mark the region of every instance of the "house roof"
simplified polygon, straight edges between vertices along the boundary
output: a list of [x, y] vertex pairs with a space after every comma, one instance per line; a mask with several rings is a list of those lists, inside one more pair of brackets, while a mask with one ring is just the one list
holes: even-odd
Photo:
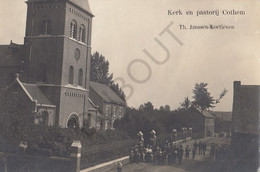
[[214, 117], [219, 118], [224, 121], [232, 121], [232, 112], [218, 111], [212, 111], [210, 112]]
[[210, 114], [207, 110], [203, 110], [199, 108], [196, 108], [196, 110], [200, 112], [204, 117], [209, 118], [216, 118]]
[[22, 83], [22, 84], [26, 90], [32, 98], [33, 100], [37, 100], [37, 104], [52, 105], [52, 104], [44, 94], [39, 87], [35, 84], [30, 84]]
[[113, 103], [122, 105], [126, 105], [126, 103], [118, 96], [117, 95], [112, 89], [107, 86], [107, 85], [94, 82], [91, 81], [90, 83], [90, 87], [100, 96], [103, 100], [104, 101], [108, 103]]
[[92, 102], [94, 101], [91, 101], [90, 97], [88, 100], [88, 110], [95, 110], [96, 111], [97, 110], [97, 106]]
[[24, 46], [12, 43], [9, 45], [0, 45], [0, 67], [7, 67], [20, 66], [22, 61], [21, 54], [21, 49]]

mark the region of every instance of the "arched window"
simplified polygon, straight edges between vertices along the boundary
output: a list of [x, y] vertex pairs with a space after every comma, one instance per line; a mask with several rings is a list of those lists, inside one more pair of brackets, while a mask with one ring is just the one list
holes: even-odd
[[84, 25], [81, 25], [79, 31], [79, 41], [83, 42], [84, 44], [85, 42], [85, 40], [86, 30]]
[[77, 24], [75, 20], [72, 20], [71, 24], [70, 25], [70, 37], [74, 39], [76, 39], [77, 31]]
[[46, 35], [51, 33], [51, 22], [49, 18], [50, 17], [44, 17], [41, 22], [40, 27], [40, 34]]
[[38, 82], [46, 82], [47, 78], [46, 76], [47, 68], [46, 64], [40, 63], [38, 68], [37, 79]]
[[69, 84], [73, 84], [74, 74], [74, 70], [73, 66], [70, 66], [69, 71]]
[[78, 76], [78, 84], [79, 86], [83, 86], [83, 70], [81, 69], [79, 69]]
[[74, 128], [79, 127], [79, 120], [77, 115], [74, 114], [70, 116], [68, 122], [67, 123], [67, 127], [70, 128]]

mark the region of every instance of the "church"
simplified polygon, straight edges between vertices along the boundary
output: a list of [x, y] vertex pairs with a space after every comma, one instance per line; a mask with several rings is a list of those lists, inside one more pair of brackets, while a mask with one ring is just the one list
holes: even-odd
[[44, 123], [48, 125], [58, 125], [62, 127], [82, 127], [84, 123], [90, 116], [88, 112], [89, 98], [89, 81], [91, 50], [91, 43], [92, 21], [94, 15], [91, 13], [88, 0], [27, 0], [27, 10], [26, 31], [23, 45], [16, 44], [12, 42], [8, 45], [0, 45], [0, 97], [1, 95], [0, 107], [4, 106], [3, 102], [10, 102], [15, 106], [21, 106], [21, 108], [28, 109], [36, 114], [35, 123]]

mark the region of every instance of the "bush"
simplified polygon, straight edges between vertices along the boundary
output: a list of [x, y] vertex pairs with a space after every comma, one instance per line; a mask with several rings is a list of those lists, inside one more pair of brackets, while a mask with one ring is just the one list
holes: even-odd
[[[73, 140], [77, 140], [81, 141], [82, 147], [82, 152], [84, 152], [92, 146], [101, 144], [114, 143], [120, 141], [129, 139], [129, 137], [126, 133], [116, 130], [98, 131], [94, 128], [71, 129], [52, 126], [47, 126], [31, 125], [29, 130], [23, 130], [21, 127], [21, 131], [17, 133], [5, 132], [1, 131], [3, 136], [17, 148], [21, 141], [26, 141], [29, 147], [26, 149], [26, 153], [31, 154], [44, 155], [48, 155], [65, 156], [70, 154], [70, 147], [73, 141]], [[5, 149], [4, 145], [1, 145], [1, 150]]]
[[92, 138], [96, 133], [97, 132], [95, 128], [93, 128], [83, 127], [82, 130], [83, 133], [89, 137]]

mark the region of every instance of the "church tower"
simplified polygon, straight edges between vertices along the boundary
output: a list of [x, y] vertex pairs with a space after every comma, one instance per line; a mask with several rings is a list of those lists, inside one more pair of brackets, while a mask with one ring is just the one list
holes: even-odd
[[84, 119], [86, 119], [88, 115], [87, 105], [89, 92], [89, 76], [90, 68], [91, 46], [91, 32], [93, 15], [90, 10], [88, 0], [27, 0], [27, 15], [26, 30], [24, 42], [26, 49], [25, 53], [26, 59], [26, 68], [27, 78], [25, 82], [32, 84], [36, 84], [46, 96], [56, 107], [55, 123], [63, 127], [75, 127], [75, 125], [82, 127]]

